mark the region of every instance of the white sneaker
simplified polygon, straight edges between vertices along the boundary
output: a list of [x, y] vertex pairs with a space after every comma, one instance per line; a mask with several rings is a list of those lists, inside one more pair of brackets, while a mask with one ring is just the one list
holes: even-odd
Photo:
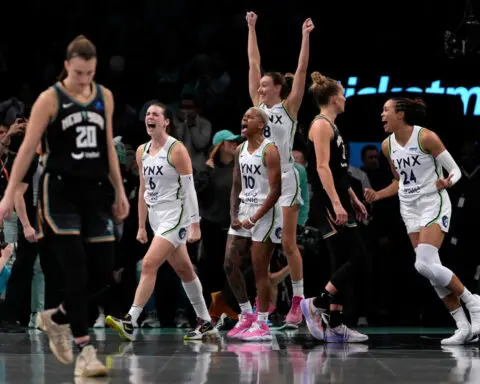
[[144, 321], [142, 322], [141, 327], [142, 328], [160, 328], [161, 326], [160, 322], [158, 318], [156, 310], [153, 311], [148, 313], [148, 314]]
[[470, 327], [466, 328], [461, 328], [457, 329], [453, 335], [451, 337], [441, 340], [441, 345], [460, 345], [467, 344], [473, 342], [477, 339], [473, 334]]
[[102, 313], [100, 313], [97, 318], [94, 324], [93, 328], [105, 328], [105, 315]]
[[480, 333], [480, 296], [476, 295], [473, 295], [475, 299], [473, 300], [468, 304], [466, 304], [466, 306], [470, 314], [471, 322], [471, 331], [473, 335], [479, 335]]

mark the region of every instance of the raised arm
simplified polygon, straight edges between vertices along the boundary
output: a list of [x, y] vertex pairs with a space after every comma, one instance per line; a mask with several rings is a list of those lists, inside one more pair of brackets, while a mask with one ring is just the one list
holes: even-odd
[[281, 175], [280, 156], [277, 147], [272, 143], [265, 148], [265, 157], [264, 161], [267, 168], [269, 187], [268, 195], [263, 203], [249, 220], [253, 224], [257, 222], [262, 217], [271, 209], [272, 209], [278, 200], [281, 194]]
[[260, 85], [261, 76], [260, 59], [260, 54], [258, 46], [256, 32], [255, 28], [257, 19], [257, 15], [253, 12], [248, 12], [246, 16], [248, 27], [248, 49], [249, 71], [249, 91], [250, 97], [254, 106], [258, 106], [259, 101], [258, 94], [258, 89]]
[[285, 102], [285, 107], [291, 116], [296, 119], [304, 96], [309, 56], [310, 34], [314, 27], [312, 20], [309, 17], [304, 23], [302, 27], [302, 39], [301, 46], [297, 68], [294, 77], [291, 91]]

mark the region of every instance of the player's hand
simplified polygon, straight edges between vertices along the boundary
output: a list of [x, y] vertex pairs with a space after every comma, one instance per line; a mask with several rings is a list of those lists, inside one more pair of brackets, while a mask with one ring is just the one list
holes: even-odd
[[7, 196], [5, 196], [1, 199], [0, 204], [0, 221], [4, 222], [3, 221], [4, 218], [9, 218], [12, 216], [14, 204], [14, 200]]
[[241, 224], [241, 225], [243, 228], [248, 230], [254, 227], [255, 224], [251, 218], [246, 218], [248, 219], [243, 220]]
[[28, 241], [32, 243], [35, 242], [37, 242], [36, 233], [34, 229], [31, 225], [27, 225], [29, 226], [24, 226], [23, 229], [24, 236], [26, 239]]
[[348, 214], [347, 213], [340, 202], [336, 202], [333, 206], [336, 218], [335, 223], [337, 225], [341, 226], [347, 223], [348, 218]]
[[148, 242], [148, 238], [146, 229], [144, 228], [139, 228], [137, 233], [136, 240], [140, 242], [141, 244], [145, 244]]
[[367, 203], [372, 203], [378, 200], [378, 195], [376, 191], [372, 189], [369, 188], [365, 188], [364, 195], [364, 197]]
[[310, 34], [313, 30], [315, 27], [311, 19], [312, 18], [307, 18], [309, 19], [306, 19], [302, 27], [302, 33], [303, 35]]
[[129, 213], [130, 205], [125, 193], [126, 192], [122, 190], [121, 192], [116, 192], [115, 195], [115, 200], [112, 209], [114, 217], [115, 216], [117, 220], [121, 221], [127, 217]]
[[14, 249], [14, 248], [13, 244], [9, 244], [2, 250], [1, 251], [1, 255], [0, 257], [4, 257], [6, 260], [10, 260], [9, 259], [13, 253]]
[[355, 199], [352, 202], [353, 207], [356, 213], [356, 218], [358, 221], [362, 221], [366, 219], [368, 217], [368, 213], [366, 209], [366, 208], [362, 202], [357, 199], [359, 198]]
[[233, 218], [231, 222], [231, 228], [237, 230], [241, 228], [242, 226], [242, 224], [238, 218]]
[[192, 243], [196, 242], [200, 240], [201, 236], [200, 224], [198, 222], [196, 223], [191, 223], [189, 228], [187, 240], [188, 243]]
[[253, 12], [247, 12], [246, 16], [246, 20], [249, 28], [255, 28], [256, 23], [258, 16]]
[[438, 191], [440, 191], [447, 188], [450, 188], [453, 184], [451, 180], [453, 176], [453, 174], [451, 174], [446, 178], [438, 179], [436, 182], [436, 186]]

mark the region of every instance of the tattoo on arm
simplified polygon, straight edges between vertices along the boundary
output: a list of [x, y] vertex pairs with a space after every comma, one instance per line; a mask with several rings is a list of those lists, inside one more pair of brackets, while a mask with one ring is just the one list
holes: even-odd
[[230, 236], [229, 234], [228, 238], [224, 266], [227, 279], [233, 293], [239, 303], [244, 303], [249, 300], [244, 277], [244, 263], [249, 257], [249, 249], [250, 241], [249, 239], [236, 236]]

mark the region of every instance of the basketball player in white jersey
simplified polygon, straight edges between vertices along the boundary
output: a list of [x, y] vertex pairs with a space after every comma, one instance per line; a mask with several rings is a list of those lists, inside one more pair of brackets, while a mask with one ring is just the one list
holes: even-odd
[[[455, 184], [461, 177], [460, 169], [438, 136], [430, 130], [413, 124], [425, 114], [425, 103], [420, 99], [392, 98], [385, 103], [382, 116], [385, 131], [391, 134], [382, 144], [382, 151], [389, 160], [395, 179], [391, 185], [377, 192], [367, 188], [365, 194], [366, 200], [371, 202], [399, 194], [401, 214], [416, 254], [415, 268], [420, 274], [429, 279], [438, 295], [444, 302], [455, 321], [458, 329], [452, 337], [442, 340], [443, 345], [464, 344], [473, 341], [480, 332], [480, 296], [472, 295], [453, 272], [441, 264], [438, 251], [449, 228], [451, 213], [451, 203], [446, 189]], [[470, 325], [459, 300], [464, 302], [470, 313], [471, 321]], [[443, 168], [447, 170], [449, 177], [443, 178]]]
[[[269, 266], [275, 243], [279, 244], [281, 240], [282, 228], [280, 209], [277, 202], [281, 194], [281, 168], [279, 151], [271, 141], [263, 137], [262, 131], [268, 123], [268, 115], [261, 109], [257, 107], [251, 107], [245, 114], [242, 120], [242, 134], [247, 140], [237, 149], [236, 154], [231, 197], [231, 226], [228, 237], [225, 263], [227, 278], [236, 297], [242, 312], [236, 325], [232, 330], [228, 332], [227, 337], [239, 339], [246, 341], [264, 341], [272, 339], [267, 323], [271, 292], [269, 274]], [[258, 295], [258, 303], [257, 314], [253, 314], [251, 303], [249, 302], [242, 271], [239, 264], [250, 251]]]
[[303, 99], [309, 56], [309, 36], [314, 27], [311, 19], [307, 19], [302, 26], [302, 41], [297, 69], [293, 79], [291, 93], [286, 90], [286, 78], [278, 72], [266, 72], [262, 78], [260, 63], [260, 56], [255, 29], [257, 15], [252, 12], [248, 12], [246, 17], [249, 29], [248, 44], [249, 72], [249, 93], [254, 106], [258, 106], [266, 112], [270, 120], [264, 131], [264, 137], [275, 143], [280, 152], [282, 172], [282, 193], [279, 202], [282, 209], [283, 223], [282, 244], [291, 272], [293, 292], [292, 304], [285, 323], [297, 329], [302, 320], [302, 313], [300, 309], [300, 302], [303, 297], [303, 263], [296, 241], [296, 234], [299, 208], [299, 204], [303, 204], [300, 193], [299, 176], [294, 167], [294, 160], [292, 154], [292, 147], [297, 124], [297, 115]]
[[158, 268], [167, 260], [182, 281], [183, 286], [198, 318], [198, 324], [195, 330], [186, 335], [185, 339], [195, 340], [217, 332], [213, 325], [204, 300], [200, 281], [195, 273], [186, 248], [186, 241], [192, 242], [200, 240], [200, 231], [197, 199], [193, 181], [191, 161], [188, 153], [183, 144], [168, 134], [172, 129], [172, 117], [165, 105], [156, 102], [148, 108], [145, 120], [147, 131], [152, 140], [138, 148], [136, 156], [140, 174], [140, 182], [139, 201], [139, 225], [137, 240], [145, 244], [148, 240], [145, 226], [147, 215], [154, 235], [151, 245], [143, 260], [140, 280], [132, 307], [124, 319], [118, 319], [107, 315], [106, 324], [118, 332], [122, 338], [129, 341], [133, 339], [133, 324], [137, 323], [142, 310], [154, 290]]

